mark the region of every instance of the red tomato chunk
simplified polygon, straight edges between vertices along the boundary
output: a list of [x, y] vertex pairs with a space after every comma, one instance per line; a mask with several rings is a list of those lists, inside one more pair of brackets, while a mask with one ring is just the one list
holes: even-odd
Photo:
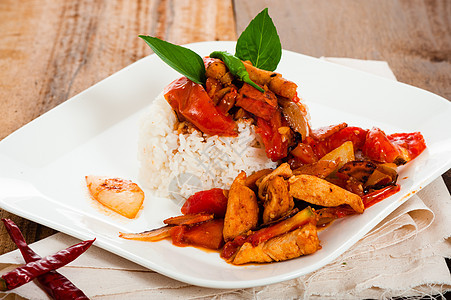
[[171, 228], [170, 232], [172, 239], [173, 244], [177, 246], [197, 246], [216, 250], [221, 248], [224, 244], [223, 235], [224, 219], [214, 219], [209, 221], [201, 223], [191, 226], [182, 225]]
[[181, 209], [181, 212], [186, 215], [187, 214], [209, 213], [213, 213], [216, 218], [224, 218], [227, 207], [227, 198], [224, 194], [224, 190], [219, 188], [214, 188], [212, 189], [198, 192], [188, 198]]
[[166, 87], [164, 92], [164, 96], [173, 109], [176, 111], [179, 117], [181, 116], [189, 121], [204, 133], [211, 135], [232, 136], [236, 136], [237, 134], [235, 130], [236, 124], [230, 116], [227, 116], [217, 108], [202, 86], [191, 81], [185, 77], [176, 80]]

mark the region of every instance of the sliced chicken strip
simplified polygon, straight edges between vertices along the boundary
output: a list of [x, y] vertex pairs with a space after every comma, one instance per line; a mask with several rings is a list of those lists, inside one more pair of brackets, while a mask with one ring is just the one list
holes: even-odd
[[272, 221], [276, 220], [290, 212], [294, 206], [294, 202], [292, 197], [288, 191], [288, 183], [282, 176], [277, 176], [269, 180], [266, 197], [266, 200], [263, 205], [264, 207], [263, 216], [262, 216], [264, 225]]
[[346, 190], [323, 179], [309, 175], [295, 175], [289, 179], [289, 192], [293, 197], [307, 202], [313, 204], [329, 207], [333, 207], [345, 204], [349, 205], [358, 213], [363, 213], [364, 207], [362, 200], [359, 196]]
[[257, 180], [256, 184], [258, 187], [258, 195], [260, 199], [264, 201], [266, 198], [267, 189], [269, 180], [277, 176], [281, 176], [285, 178], [288, 178], [292, 176], [292, 171], [288, 163], [283, 163], [277, 168], [266, 176], [262, 177], [258, 180]]
[[248, 242], [243, 245], [233, 259], [232, 263], [237, 265], [254, 262], [259, 263], [264, 263], [276, 261], [282, 261], [298, 257], [304, 255], [312, 254], [321, 248], [317, 234], [317, 230], [315, 225], [309, 223], [300, 228], [280, 236], [275, 237], [254, 247]]
[[241, 172], [235, 179], [231, 186], [228, 197], [227, 209], [225, 214], [223, 234], [225, 241], [231, 240], [237, 236], [244, 233], [257, 226], [259, 211], [257, 200], [255, 193], [245, 185], [246, 179], [246, 172]]

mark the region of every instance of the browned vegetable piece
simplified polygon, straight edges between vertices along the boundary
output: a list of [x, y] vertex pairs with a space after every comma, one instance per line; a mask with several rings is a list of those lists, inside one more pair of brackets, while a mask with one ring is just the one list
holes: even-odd
[[304, 112], [298, 104], [286, 98], [279, 97], [278, 102], [282, 108], [282, 113], [292, 129], [296, 132], [300, 133], [302, 137], [303, 141], [308, 134], [309, 136], [310, 129], [309, 124], [307, 118], [306, 112]]
[[342, 123], [340, 124], [322, 127], [315, 129], [311, 130], [310, 136], [316, 140], [320, 141], [324, 140], [328, 138], [335, 133], [347, 127], [347, 123]]
[[234, 120], [244, 119], [248, 119], [250, 118], [250, 114], [248, 112], [241, 108], [239, 108], [236, 112], [235, 114], [234, 112]]
[[397, 182], [398, 174], [396, 170], [396, 165], [394, 164], [380, 164], [369, 177], [365, 184], [365, 187], [374, 187], [378, 186], [380, 187], [389, 185], [393, 185]]
[[344, 205], [336, 207], [327, 207], [316, 210], [315, 211], [315, 215], [316, 213], [318, 219], [317, 223], [317, 227], [320, 227], [325, 225], [331, 222], [336, 219], [345, 217], [356, 213], [351, 207]]
[[233, 89], [230, 91], [221, 98], [217, 105], [217, 108], [222, 112], [225, 114], [227, 114], [229, 110], [233, 108], [235, 104], [237, 96], [238, 95], [235, 89]]
[[293, 171], [293, 175], [300, 175], [302, 174], [315, 176], [321, 178], [325, 178], [329, 175], [335, 170], [338, 165], [338, 161], [325, 160], [321, 160], [319, 161], [311, 164], [307, 164], [300, 167], [294, 170]]
[[245, 242], [233, 259], [232, 263], [238, 265], [252, 262], [263, 263], [275, 261], [281, 261], [290, 259], [305, 255], [312, 254], [321, 248], [317, 234], [317, 230], [315, 224], [309, 223], [300, 228], [282, 235], [273, 238], [254, 247], [249, 242]]
[[[357, 195], [361, 197], [363, 197], [364, 193], [363, 183], [359, 181], [353, 177], [349, 177], [345, 182], [344, 185], [337, 184], [342, 187], [348, 191]], [[334, 183], [332, 178], [328, 180], [332, 180], [330, 182]]]
[[119, 237], [126, 239], [143, 241], [147, 241], [154, 242], [159, 241], [170, 236], [170, 232], [171, 226], [165, 226], [159, 228], [139, 233], [124, 233], [120, 232]]
[[205, 89], [207, 93], [210, 98], [213, 98], [216, 93], [223, 88], [223, 87], [219, 80], [212, 78], [208, 77], [205, 84]]
[[209, 221], [201, 223], [197, 225], [189, 226], [185, 226], [178, 237], [181, 240], [176, 244], [181, 246], [186, 245], [191, 245], [204, 247], [210, 249], [219, 249], [223, 246], [224, 242], [223, 237], [223, 229], [224, 219], [214, 219]]
[[199, 213], [197, 214], [190, 214], [173, 217], [166, 219], [163, 221], [165, 224], [172, 225], [190, 225], [203, 222], [210, 220], [214, 218], [214, 214], [206, 213]]
[[246, 242], [250, 242], [254, 246], [255, 246], [272, 238], [286, 233], [287, 232], [292, 231], [302, 226], [307, 223], [316, 223], [316, 216], [313, 211], [311, 207], [306, 207], [306, 208], [298, 212], [293, 215], [290, 213], [291, 217], [285, 218], [274, 224], [270, 226], [262, 228], [257, 231], [252, 233], [247, 237]]
[[241, 172], [235, 179], [231, 186], [229, 193], [226, 213], [224, 223], [223, 235], [225, 241], [231, 240], [237, 236], [244, 233], [257, 226], [259, 211], [257, 200], [254, 192], [249, 187], [245, 186], [246, 178], [245, 172]]
[[359, 196], [346, 190], [323, 179], [309, 175], [295, 175], [289, 179], [289, 193], [295, 198], [303, 200], [310, 203], [322, 206], [331, 207], [347, 204], [351, 206], [356, 212], [363, 213], [364, 207], [362, 200]]
[[217, 105], [222, 98], [228, 93], [231, 91], [232, 87], [230, 86], [223, 88], [217, 91], [211, 96], [210, 96], [215, 105]]
[[345, 164], [338, 170], [338, 174], [354, 178], [362, 183], [365, 183], [376, 168], [376, 165], [370, 161], [352, 161]]
[[267, 190], [266, 199], [263, 204], [264, 208], [263, 214], [262, 216], [264, 225], [272, 221], [280, 218], [288, 213], [292, 210], [294, 206], [294, 202], [292, 197], [288, 191], [288, 184], [282, 176], [276, 176], [269, 180]]
[[213, 78], [220, 81], [222, 84], [227, 85], [231, 84], [233, 77], [230, 73], [225, 65], [222, 61], [218, 59], [214, 59], [214, 62], [211, 63], [207, 66], [206, 71], [206, 76], [210, 78]]
[[270, 90], [276, 94], [289, 99], [292, 99], [297, 96], [297, 85], [293, 82], [287, 80], [283, 78], [280, 74], [260, 69], [253, 66], [250, 62], [244, 61], [243, 63], [246, 69], [249, 74], [250, 79], [256, 83], [263, 86], [267, 85]]

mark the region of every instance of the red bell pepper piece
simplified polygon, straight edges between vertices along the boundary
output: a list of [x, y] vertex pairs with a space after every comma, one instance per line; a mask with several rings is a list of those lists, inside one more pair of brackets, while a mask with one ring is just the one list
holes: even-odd
[[274, 93], [268, 90], [263, 93], [246, 83], [245, 83], [239, 91], [239, 94], [236, 100], [236, 104], [235, 105], [240, 107], [256, 116], [269, 121], [276, 111], [278, 106], [277, 99]]
[[414, 159], [426, 149], [425, 140], [420, 132], [415, 132], [411, 133], [397, 133], [387, 136], [388, 140], [392, 143], [402, 147], [406, 149], [408, 153], [409, 159], [410, 160]]
[[371, 206], [396, 193], [400, 190], [400, 185], [391, 185], [375, 191], [370, 193], [363, 196], [362, 199], [365, 209]]
[[228, 199], [224, 194], [224, 190], [219, 188], [214, 188], [212, 189], [198, 192], [188, 198], [182, 207], [181, 212], [186, 215], [187, 214], [210, 213], [213, 213], [216, 218], [223, 218], [226, 212]]
[[175, 226], [169, 229], [169, 233], [172, 239], [172, 241], [173, 245], [180, 246], [182, 247], [187, 245], [184, 243], [183, 242], [183, 236], [187, 226], [181, 225], [177, 226]]
[[224, 243], [223, 236], [224, 219], [215, 219], [210, 221], [205, 222], [198, 225], [192, 226], [186, 229], [182, 238], [184, 242], [191, 245], [204, 247], [210, 249], [220, 249]]
[[314, 139], [309, 136], [307, 136], [304, 141], [305, 144], [311, 147], [311, 148], [317, 159], [319, 159], [321, 158], [329, 152], [331, 151], [328, 146], [328, 141], [318, 141]]
[[287, 140], [284, 141], [282, 136], [278, 130], [282, 126], [282, 119], [281, 114], [278, 109], [269, 122], [261, 118], [257, 117], [257, 127], [256, 132], [261, 136], [263, 143], [265, 147], [265, 151], [268, 157], [273, 161], [277, 161], [287, 156], [288, 144]]
[[392, 143], [381, 129], [374, 127], [367, 133], [365, 142], [362, 149], [364, 155], [370, 159], [378, 162], [387, 163], [391, 163], [402, 164], [406, 162], [406, 160], [402, 150], [398, 145]]
[[221, 252], [220, 256], [224, 259], [230, 259], [239, 249], [246, 241], [247, 237], [246, 235], [240, 235], [236, 237], [231, 241], [228, 241], [224, 246]]
[[230, 116], [227, 116], [217, 108], [203, 87], [199, 84], [193, 82], [186, 77], [182, 77], [174, 81], [165, 88], [164, 93], [164, 97], [175, 111], [180, 114], [203, 132], [210, 135], [233, 136], [237, 136], [236, 128], [236, 124]]
[[173, 245], [182, 246], [182, 247], [192, 245], [216, 250], [221, 248], [224, 243], [223, 237], [223, 233], [224, 219], [214, 219], [209, 221], [208, 221], [191, 226], [184, 225], [176, 226], [170, 229], [170, 233], [172, 238]]
[[363, 145], [364, 145], [368, 130], [357, 127], [346, 127], [328, 137], [327, 141], [329, 152], [336, 148], [340, 146], [345, 142], [352, 141], [355, 150], [362, 149]]
[[297, 160], [299, 162], [303, 164], [310, 164], [314, 163], [318, 161], [318, 159], [311, 146], [307, 144], [301, 143], [299, 143], [291, 152], [291, 153]]

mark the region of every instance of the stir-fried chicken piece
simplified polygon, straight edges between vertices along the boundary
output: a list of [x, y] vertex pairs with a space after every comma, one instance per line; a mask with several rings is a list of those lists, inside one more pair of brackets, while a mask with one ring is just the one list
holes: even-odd
[[258, 195], [260, 199], [264, 201], [266, 198], [266, 196], [269, 180], [277, 176], [282, 176], [280, 177], [288, 178], [292, 176], [292, 171], [288, 163], [283, 163], [277, 168], [269, 174], [265, 176], [260, 178], [256, 183], [258, 187]]
[[269, 180], [266, 197], [266, 199], [263, 205], [264, 207], [263, 216], [263, 223], [266, 224], [278, 219], [286, 214], [291, 211], [294, 206], [294, 202], [292, 197], [288, 191], [288, 184], [283, 177], [277, 176]]
[[231, 84], [233, 77], [225, 65], [221, 60], [209, 58], [210, 62], [206, 68], [206, 76], [210, 78], [213, 78], [220, 81], [222, 84], [227, 85]]
[[329, 207], [333, 207], [345, 204], [349, 205], [358, 213], [363, 213], [364, 209], [364, 205], [361, 198], [357, 195], [327, 181], [311, 175], [295, 175], [289, 179], [289, 193], [295, 198], [300, 199], [313, 204]]
[[246, 186], [247, 186], [252, 189], [257, 188], [256, 182], [261, 178], [269, 174], [274, 170], [271, 169], [263, 169], [253, 173], [249, 176], [246, 179]]
[[309, 223], [300, 228], [280, 236], [275, 237], [254, 247], [248, 242], [244, 243], [232, 261], [233, 264], [242, 264], [254, 262], [261, 263], [286, 260], [313, 253], [321, 248], [317, 234], [316, 226], [310, 223]]
[[243, 63], [245, 66], [251, 80], [258, 84], [262, 85], [267, 85], [271, 91], [281, 96], [289, 99], [293, 99], [297, 94], [297, 86], [295, 83], [282, 78], [281, 74], [273, 72], [260, 69], [255, 67], [248, 61], [244, 61]]
[[231, 186], [228, 197], [227, 209], [224, 221], [224, 227], [223, 232], [224, 240], [227, 241], [232, 239], [239, 235], [244, 233], [257, 226], [259, 212], [257, 200], [255, 193], [245, 185], [246, 177], [246, 172], [241, 172], [235, 179]]

